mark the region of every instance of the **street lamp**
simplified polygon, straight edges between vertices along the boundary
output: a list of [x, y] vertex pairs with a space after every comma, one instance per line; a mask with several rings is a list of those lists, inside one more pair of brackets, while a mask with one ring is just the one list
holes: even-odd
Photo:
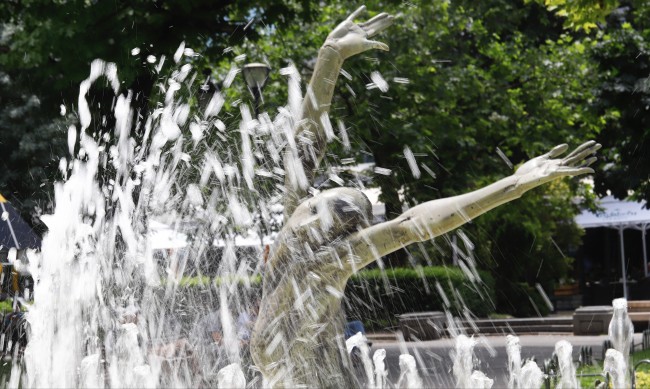
[[253, 96], [255, 105], [254, 107], [256, 118], [259, 114], [260, 103], [261, 97], [261, 92], [267, 81], [271, 69], [267, 64], [261, 63], [250, 63], [243, 66], [242, 71], [245, 80], [249, 90]]

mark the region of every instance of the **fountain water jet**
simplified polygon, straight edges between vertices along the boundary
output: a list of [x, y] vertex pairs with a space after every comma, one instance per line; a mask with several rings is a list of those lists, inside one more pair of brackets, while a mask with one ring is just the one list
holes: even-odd
[[578, 388], [579, 384], [576, 375], [575, 367], [573, 363], [572, 354], [573, 347], [567, 340], [561, 340], [555, 344], [555, 354], [557, 355], [558, 363], [558, 372], [560, 379], [557, 388], [565, 389], [574, 388]]
[[521, 354], [521, 346], [519, 342], [519, 338], [515, 336], [511, 335], [507, 335], [506, 340], [506, 349], [508, 357], [508, 369], [510, 376], [508, 382], [508, 386], [512, 388], [525, 387], [527, 386], [521, 386], [522, 367]]
[[534, 388], [541, 387], [545, 376], [535, 361], [529, 360], [522, 366], [520, 375], [519, 384], [520, 382], [519, 388]]
[[624, 298], [619, 298], [612, 301], [613, 311], [613, 315], [608, 328], [608, 334], [614, 348], [606, 351], [606, 357], [604, 363], [604, 371], [610, 374], [613, 378], [613, 383], [615, 388], [625, 388], [631, 386], [630, 377], [630, 349], [633, 341], [634, 327], [632, 322], [628, 315], [627, 308], [627, 300]]
[[384, 360], [385, 360], [386, 353], [385, 349], [379, 349], [374, 352], [373, 357], [374, 368], [375, 376], [375, 386], [378, 388], [382, 388], [386, 387], [387, 381], [387, 373]]

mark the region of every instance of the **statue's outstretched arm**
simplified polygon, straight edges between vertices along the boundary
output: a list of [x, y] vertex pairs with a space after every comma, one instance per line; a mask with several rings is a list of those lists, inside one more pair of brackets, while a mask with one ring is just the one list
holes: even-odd
[[360, 259], [357, 268], [365, 266], [383, 256], [415, 242], [424, 241], [446, 233], [462, 225], [476, 217], [500, 205], [518, 198], [527, 191], [543, 184], [562, 177], [594, 173], [589, 166], [596, 161], [595, 152], [602, 146], [594, 141], [588, 141], [563, 158], [557, 158], [567, 150], [567, 144], [557, 146], [547, 153], [525, 163], [512, 175], [475, 191], [461, 195], [427, 202], [414, 207], [404, 213], [397, 218], [362, 230], [351, 237], [352, 252]]
[[327, 144], [333, 136], [328, 115], [336, 83], [344, 60], [358, 54], [371, 49], [389, 50], [386, 44], [369, 39], [391, 25], [393, 20], [391, 15], [382, 13], [363, 23], [355, 23], [354, 19], [366, 10], [363, 5], [336, 27], [328, 36], [325, 42], [319, 51], [317, 62], [303, 101], [300, 119], [295, 128], [295, 136], [298, 155], [289, 155], [289, 164], [297, 162], [296, 159], [300, 159], [306, 178], [301, 180], [293, 179], [288, 175], [285, 184], [295, 197], [285, 210], [285, 215], [290, 215], [300, 199], [306, 195], [309, 184], [313, 181], [314, 170], [322, 159], [325, 153]]

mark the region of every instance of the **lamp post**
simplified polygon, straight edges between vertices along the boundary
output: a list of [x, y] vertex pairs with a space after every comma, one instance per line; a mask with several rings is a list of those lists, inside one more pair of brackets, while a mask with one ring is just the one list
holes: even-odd
[[253, 96], [254, 100], [254, 108], [256, 117], [259, 115], [261, 92], [267, 81], [271, 69], [267, 64], [261, 63], [250, 63], [243, 66], [242, 71], [244, 78], [249, 90]]

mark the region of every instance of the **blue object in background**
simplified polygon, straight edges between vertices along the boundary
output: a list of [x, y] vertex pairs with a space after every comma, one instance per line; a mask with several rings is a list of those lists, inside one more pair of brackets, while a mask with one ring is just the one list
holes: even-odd
[[41, 239], [22, 218], [16, 209], [0, 194], [0, 248], [8, 249], [9, 248], [23, 249], [30, 248], [40, 248], [41, 244]]
[[362, 322], [357, 320], [355, 321], [351, 321], [346, 323], [345, 329], [344, 331], [345, 339], [347, 339], [356, 334], [360, 332], [365, 335], [365, 329]]

